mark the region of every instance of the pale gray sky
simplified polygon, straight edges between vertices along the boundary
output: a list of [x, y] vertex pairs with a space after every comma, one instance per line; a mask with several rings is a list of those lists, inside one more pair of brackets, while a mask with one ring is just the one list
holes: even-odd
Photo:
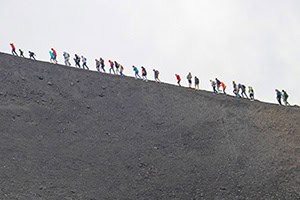
[[9, 43], [14, 42], [17, 48], [35, 51], [39, 60], [49, 60], [49, 48], [54, 47], [59, 53], [58, 62], [63, 63], [62, 52], [67, 51], [73, 56], [75, 52], [88, 58], [88, 65], [95, 69], [94, 59], [101, 56], [107, 61], [108, 59], [117, 60], [125, 66], [125, 74], [133, 76], [131, 65], [145, 66], [151, 78], [154, 67], [160, 70], [160, 78], [165, 82], [176, 84], [174, 73], [179, 73], [183, 79], [183, 84], [187, 85], [186, 76], [189, 71], [200, 78], [200, 88], [211, 91], [209, 80], [217, 77], [225, 82], [228, 87], [228, 92], [232, 93], [232, 80], [253, 86], [258, 99], [269, 102], [275, 102], [275, 88], [284, 89], [289, 93], [291, 104], [300, 104], [300, 93], [297, 88], [300, 75], [300, 0], [251, 0], [247, 1], [237, 0], [86, 0], [82, 1], [64, 0], [1, 0], [0, 25], [1, 29], [0, 46], [0, 51], [10, 53]]

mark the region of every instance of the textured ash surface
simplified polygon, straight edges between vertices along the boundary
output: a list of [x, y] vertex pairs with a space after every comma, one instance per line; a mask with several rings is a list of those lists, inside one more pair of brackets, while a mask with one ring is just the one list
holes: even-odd
[[0, 199], [18, 199], [22, 200], [57, 199], [192, 199], [232, 200], [237, 199], [300, 199], [300, 109], [295, 107], [288, 108], [259, 102], [255, 102], [218, 95], [203, 91], [198, 92], [185, 88], [151, 82], [147, 83], [129, 78], [97, 73], [41, 62], [36, 62], [7, 55], [0, 54], [0, 183]]

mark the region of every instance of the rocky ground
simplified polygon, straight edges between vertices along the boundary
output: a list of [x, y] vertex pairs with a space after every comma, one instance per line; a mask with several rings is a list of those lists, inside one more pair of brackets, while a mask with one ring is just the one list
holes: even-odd
[[291, 200], [300, 199], [300, 109], [295, 107], [286, 107], [213, 94], [209, 92], [192, 90], [171, 85], [146, 82], [127, 77], [122, 77], [87, 71], [64, 66], [32, 61], [0, 53], [0, 199], [38, 200], [43, 199], [81, 199], [85, 200], [112, 199], [185, 199], [231, 200], [236, 199], [281, 199]]

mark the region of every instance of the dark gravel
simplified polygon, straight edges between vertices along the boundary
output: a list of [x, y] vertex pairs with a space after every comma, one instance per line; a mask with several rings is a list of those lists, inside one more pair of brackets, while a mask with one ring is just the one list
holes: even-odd
[[267, 199], [290, 200], [300, 199], [300, 109], [295, 107], [282, 107], [275, 105], [216, 95], [209, 92], [192, 90], [171, 85], [140, 81], [129, 78], [85, 71], [73, 68], [41, 62], [36, 62], [0, 53], [0, 199], [37, 200], [44, 199], [63, 200], [80, 199], [84, 200], [113, 199], [177, 199], [190, 200], [197, 199], [220, 200]]

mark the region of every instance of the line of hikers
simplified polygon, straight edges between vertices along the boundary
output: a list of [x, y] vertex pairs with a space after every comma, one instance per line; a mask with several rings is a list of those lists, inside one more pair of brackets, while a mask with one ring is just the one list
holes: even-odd
[[[245, 98], [252, 100], [253, 102], [254, 98], [254, 91], [252, 86], [249, 86], [248, 88], [249, 98], [248, 97], [246, 93], [246, 86], [242, 84], [236, 84], [234, 80], [233, 83], [233, 92], [237, 98], [238, 97], [241, 98], [241, 97]], [[210, 81], [212, 88], [214, 94], [217, 94], [222, 93], [226, 95], [226, 89], [227, 87], [224, 82], [220, 81], [217, 77], [215, 80], [210, 80]], [[191, 72], [189, 72], [186, 78], [187, 78], [189, 86], [190, 89], [192, 86], [192, 76]], [[194, 81], [195, 89], [198, 90], [199, 90], [199, 84], [200, 82], [198, 77], [196, 76], [194, 77]], [[177, 84], [180, 86], [181, 79], [180, 75], [176, 74], [175, 75], [177, 80]], [[241, 91], [241, 95], [240, 93]]]
[[[242, 84], [237, 84], [233, 80], [233, 92], [236, 97], [241, 98], [246, 98], [252, 101], [254, 100], [254, 91], [252, 86], [248, 86], [248, 90], [249, 98], [247, 95], [246, 90], [246, 86]], [[213, 90], [213, 93], [216, 94], [222, 93], [226, 95], [226, 87], [225, 83], [221, 81], [217, 78], [214, 80], [210, 80], [211, 85]], [[124, 67], [119, 62], [115, 61], [108, 60], [110, 68], [109, 69], [109, 73], [117, 74], [124, 77]], [[74, 61], [76, 67], [89, 70], [89, 68], [87, 65], [87, 59], [83, 56], [80, 57], [79, 55], [75, 54]], [[289, 96], [283, 89], [281, 93], [277, 88], [276, 91], [276, 98], [279, 104], [282, 105], [281, 99], [283, 100], [285, 107], [290, 105], [287, 100]], [[135, 79], [141, 79], [147, 82], [148, 81], [147, 76], [147, 72], [145, 67], [141, 66], [141, 72], [142, 78], [139, 74], [138, 68], [133, 65], [132, 67], [135, 75]], [[106, 73], [105, 67], [105, 63], [104, 59], [100, 57], [100, 59], [95, 59], [96, 65], [96, 69], [98, 72], [102, 72]], [[50, 62], [54, 64], [58, 64], [57, 57], [57, 52], [52, 47], [49, 52], [50, 54]], [[66, 66], [71, 66], [70, 59], [70, 54], [66, 52], [63, 52], [64, 61]], [[199, 78], [195, 75], [194, 80], [195, 90], [199, 90], [199, 86], [200, 82]], [[154, 78], [156, 82], [161, 82], [159, 78], [159, 72], [157, 69], [153, 69], [154, 74]], [[189, 87], [190, 89], [192, 86], [192, 75], [190, 71], [186, 78], [187, 78]], [[13, 43], [9, 43], [12, 49], [12, 54], [18, 56], [16, 49]], [[29, 59], [36, 60], [34, 51], [29, 51]], [[175, 74], [177, 80], [177, 84], [181, 87], [181, 78], [179, 74]], [[19, 49], [20, 57], [25, 58], [24, 53], [21, 49]]]
[[[16, 49], [13, 43], [10, 43], [10, 45], [12, 49], [12, 54], [18, 56], [17, 52], [16, 54]], [[28, 51], [29, 55], [29, 58], [35, 60], [36, 60], [35, 56], [36, 56], [34, 52], [30, 51]], [[20, 57], [21, 57], [25, 58], [24, 53], [21, 49], [19, 49]]]
[[280, 106], [281, 105], [282, 105], [281, 99], [282, 99], [285, 106], [290, 106], [290, 105], [287, 100], [289, 96], [288, 95], [285, 90], [281, 90], [283, 91], [281, 92], [277, 89], [275, 89], [276, 94], [276, 98]]
[[[114, 61], [108, 60], [110, 68], [109, 69], [109, 73], [112, 74], [118, 74], [122, 76], [124, 76], [124, 69], [123, 65], [122, 65], [116, 61]], [[76, 67], [89, 70], [89, 68], [87, 65], [87, 61], [86, 57], [75, 54], [74, 57], [75, 67]], [[139, 78], [148, 81], [147, 77], [147, 73], [146, 69], [142, 66], [141, 68], [142, 72], [142, 77], [140, 77], [138, 68], [134, 66], [132, 66], [135, 74], [135, 79]], [[105, 67], [105, 63], [104, 59], [100, 57], [100, 59], [95, 59], [96, 65], [96, 70], [99, 72], [106, 72]], [[57, 53], [55, 49], [51, 48], [49, 52], [50, 56], [50, 63], [56, 64], [58, 63], [57, 58]], [[70, 54], [66, 52], [63, 52], [64, 62], [66, 66], [71, 66], [70, 59]], [[154, 78], [156, 82], [161, 82], [159, 78], [159, 71], [155, 69], [153, 69], [154, 74]], [[12, 53], [14, 55], [19, 56], [16, 52], [16, 49], [13, 43], [11, 43]], [[29, 51], [29, 58], [32, 59], [36, 60], [34, 56], [36, 55], [33, 52]], [[20, 56], [26, 58], [25, 57], [22, 50], [20, 49], [19, 48]]]

